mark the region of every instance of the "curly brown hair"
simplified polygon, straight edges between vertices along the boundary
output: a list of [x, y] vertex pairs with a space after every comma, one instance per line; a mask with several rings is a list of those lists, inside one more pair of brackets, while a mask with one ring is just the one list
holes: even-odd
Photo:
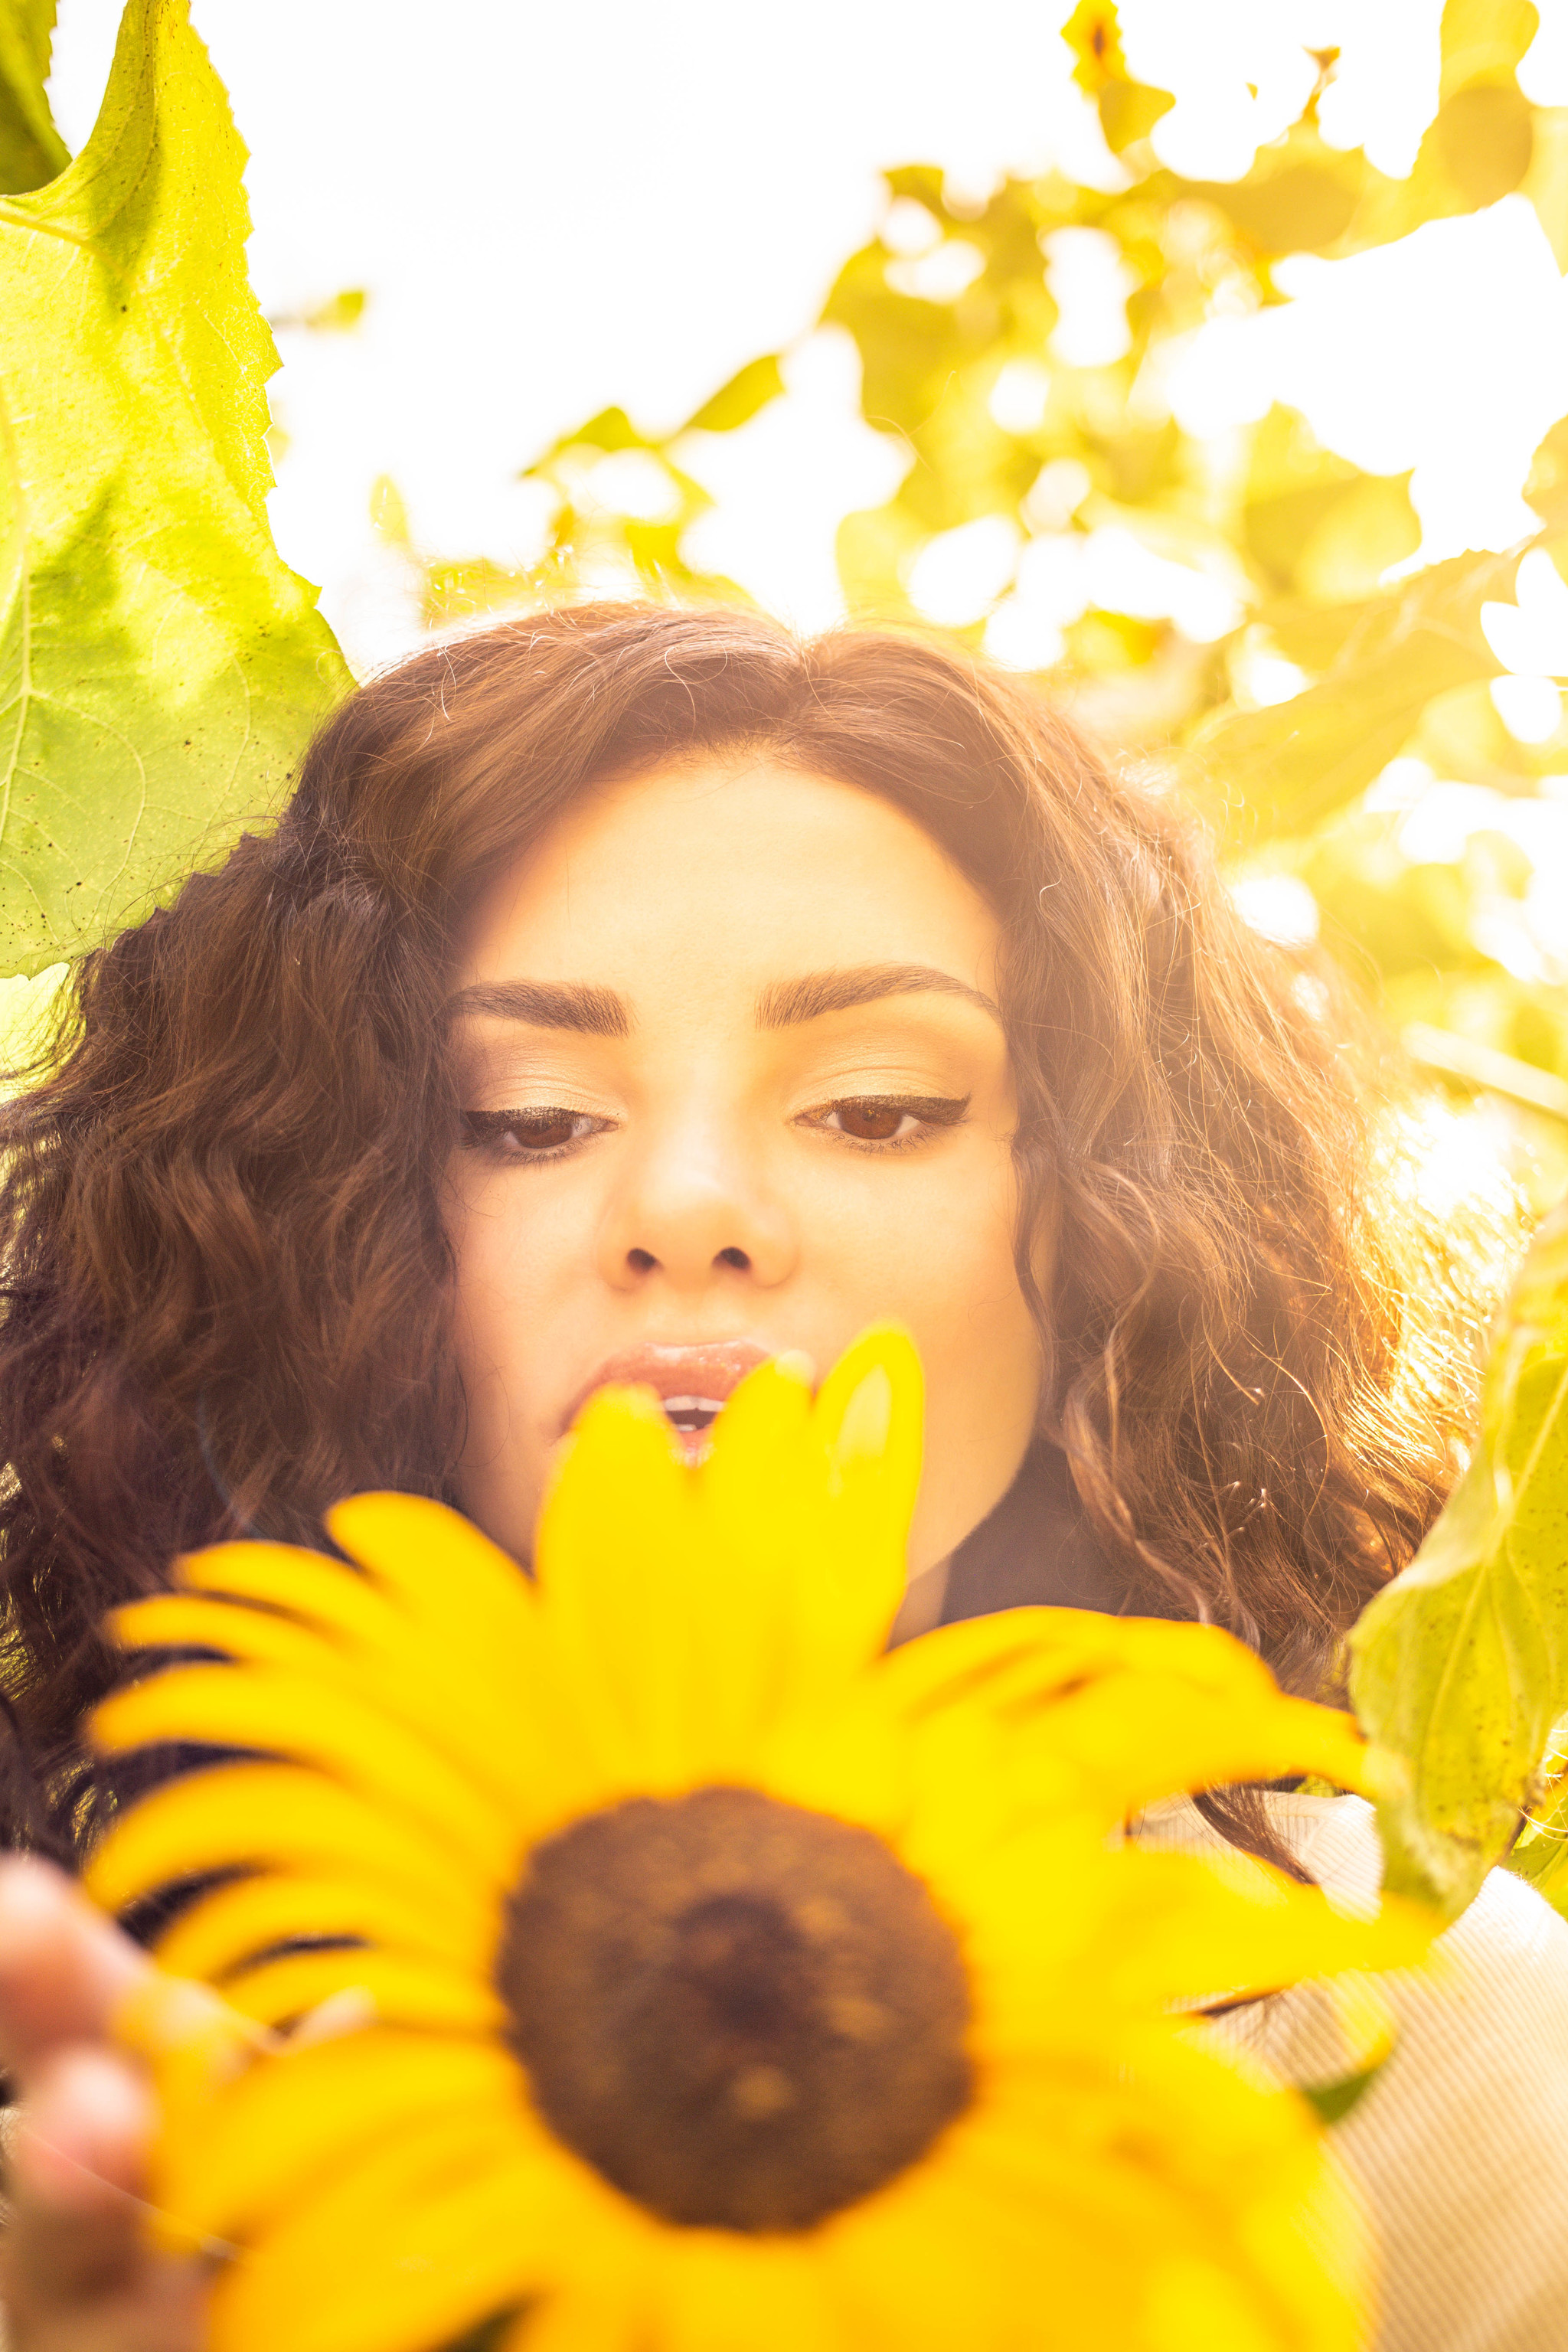
[[555, 610], [426, 651], [362, 688], [319, 733], [281, 822], [76, 969], [52, 1060], [5, 1110], [0, 1206], [0, 1457], [6, 1686], [21, 1756], [11, 1834], [68, 1854], [91, 1834], [100, 1796], [79, 1759], [78, 1721], [114, 1671], [98, 1628], [107, 1607], [163, 1584], [174, 1555], [242, 1530], [319, 1545], [323, 1509], [367, 1486], [449, 1496], [464, 1429], [441, 1187], [458, 1114], [443, 1034], [451, 940], [479, 887], [588, 785], [707, 750], [748, 746], [885, 797], [912, 816], [986, 896], [1005, 932], [1005, 1005], [1018, 1083], [1021, 1278], [1042, 1210], [1058, 1221], [1052, 1293], [1035, 1304], [1048, 1359], [1042, 1444], [1061, 1450], [1081, 1514], [1129, 1606], [1215, 1619], [1259, 1648], [1292, 1688], [1328, 1687], [1340, 1637], [1375, 1587], [1408, 1559], [1447, 1491], [1467, 1404], [1468, 1335], [1411, 1349], [1406, 1234], [1370, 1211], [1376, 1066], [1343, 992], [1241, 924], [1194, 827], [1162, 798], [1114, 774], [1037, 692], [950, 646], [853, 627], [805, 645], [758, 615], [606, 604]]

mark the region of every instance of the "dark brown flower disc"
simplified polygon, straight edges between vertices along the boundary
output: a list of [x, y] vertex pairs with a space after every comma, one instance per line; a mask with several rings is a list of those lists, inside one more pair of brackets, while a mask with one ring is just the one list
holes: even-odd
[[619, 2189], [669, 2221], [752, 2231], [801, 2230], [873, 2190], [917, 2158], [969, 2102], [968, 1990], [959, 1948], [922, 1885], [871, 1832], [745, 1790], [713, 1787], [671, 1801], [638, 1798], [580, 1822], [537, 1849], [510, 1910], [497, 1975], [512, 2016], [511, 2039], [552, 2128]]

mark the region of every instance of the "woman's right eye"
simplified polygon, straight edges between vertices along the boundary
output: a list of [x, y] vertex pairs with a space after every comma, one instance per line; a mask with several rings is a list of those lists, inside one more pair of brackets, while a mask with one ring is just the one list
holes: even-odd
[[522, 1110], [489, 1112], [467, 1111], [463, 1113], [464, 1143], [470, 1148], [488, 1148], [512, 1158], [540, 1160], [555, 1157], [593, 1134], [603, 1132], [613, 1123], [590, 1114], [560, 1107], [542, 1106]]

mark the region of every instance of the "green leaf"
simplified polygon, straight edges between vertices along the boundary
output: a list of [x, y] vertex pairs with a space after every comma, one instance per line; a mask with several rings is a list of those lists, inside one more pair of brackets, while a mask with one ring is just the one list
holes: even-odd
[[1351, 1695], [1369, 1738], [1393, 1753], [1405, 1783], [1379, 1807], [1390, 1886], [1433, 1901], [1452, 1916], [1472, 1898], [1488, 1869], [1509, 1852], [1523, 1811], [1537, 1792], [1553, 1726], [1568, 1708], [1568, 1203], [1540, 1227], [1506, 1313], [1484, 1385], [1480, 1435], [1472, 1463], [1412, 1565], [1371, 1603], [1352, 1635]]
[[1363, 477], [1331, 502], [1310, 530], [1297, 559], [1294, 585], [1302, 595], [1327, 604], [1363, 600], [1375, 593], [1383, 575], [1417, 552], [1422, 530], [1408, 495], [1409, 475], [1392, 477]]
[[12, 194], [30, 190], [57, 176], [68, 163], [68, 153], [52, 121], [46, 94], [56, 16], [56, 0], [0, 0], [0, 190]]
[[626, 410], [619, 406], [612, 406], [598, 413], [555, 446], [557, 451], [570, 446], [584, 446], [613, 453], [627, 449], [640, 449], [651, 446], [631, 423]]
[[1063, 37], [1075, 54], [1074, 79], [1097, 103], [1107, 144], [1118, 154], [1147, 134], [1175, 102], [1172, 93], [1134, 80], [1129, 74], [1121, 46], [1117, 10], [1112, 0], [1080, 0], [1063, 28]]
[[1510, 597], [1520, 555], [1517, 549], [1501, 555], [1466, 555], [1437, 564], [1378, 597], [1321, 611], [1309, 607], [1276, 618], [1276, 636], [1289, 657], [1327, 671], [1320, 682], [1284, 702], [1252, 711], [1222, 711], [1194, 738], [1191, 757], [1239, 807], [1258, 835], [1304, 831], [1363, 789], [1398, 751], [1434, 697], [1465, 681], [1496, 676], [1500, 667], [1479, 627], [1481, 604]]
[[1540, 14], [1532, 0], [1446, 0], [1440, 27], [1440, 99], [1445, 101], [1479, 81], [1510, 82], [1539, 29]]
[[302, 329], [315, 333], [351, 333], [362, 324], [370, 298], [367, 289], [356, 287], [343, 289], [330, 299], [307, 310], [268, 314], [268, 324], [274, 330]]
[[267, 383], [279, 360], [245, 276], [244, 155], [222, 89], [181, 0], [130, 0], [98, 123], [78, 160], [48, 187], [0, 205], [0, 967], [31, 971], [90, 947], [172, 893], [194, 866], [220, 861], [240, 832], [278, 810], [311, 730], [353, 684], [311, 589], [279, 561], [268, 527]]
[[1377, 2078], [1384, 2061], [1326, 2084], [1302, 2087], [1301, 2094], [1326, 2126], [1335, 2125], [1352, 2111]]
[[716, 393], [689, 418], [687, 429], [721, 432], [732, 430], [750, 421], [763, 406], [784, 390], [778, 357], [769, 354], [750, 362]]
[[1497, 201], [1521, 183], [1531, 164], [1533, 141], [1531, 107], [1516, 85], [1479, 81], [1456, 92], [1441, 108], [1431, 131], [1443, 165], [1469, 209], [1479, 209]]
[[1337, 156], [1314, 136], [1311, 143], [1322, 152], [1312, 160], [1283, 160], [1276, 168], [1267, 163], [1237, 183], [1194, 183], [1194, 193], [1216, 205], [1261, 253], [1276, 257], [1297, 252], [1322, 252], [1338, 243], [1352, 222], [1360, 198], [1361, 170], [1356, 159]]
[[1062, 36], [1076, 56], [1073, 78], [1089, 96], [1097, 96], [1111, 80], [1126, 80], [1127, 70], [1121, 40], [1117, 8], [1113, 0], [1079, 0], [1062, 28]]
[[1100, 92], [1098, 105], [1102, 129], [1108, 145], [1117, 155], [1148, 135], [1162, 118], [1175, 105], [1173, 93], [1128, 79], [1109, 82]]
[[1568, 1917], [1568, 1774], [1559, 1777], [1533, 1804], [1527, 1825], [1507, 1858], [1507, 1867], [1533, 1885], [1552, 1906]]

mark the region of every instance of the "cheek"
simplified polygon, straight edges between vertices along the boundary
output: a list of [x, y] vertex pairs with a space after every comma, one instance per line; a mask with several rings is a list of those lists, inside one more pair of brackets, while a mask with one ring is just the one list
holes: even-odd
[[1037, 1425], [1042, 1370], [1041, 1336], [1019, 1284], [1015, 1255], [1019, 1199], [1010, 1152], [1002, 1147], [955, 1155], [927, 1171], [902, 1171], [869, 1188], [862, 1213], [841, 1192], [832, 1219], [824, 1216], [817, 1234], [820, 1255], [829, 1260], [845, 1330], [889, 1315], [909, 1327], [921, 1351], [928, 1385], [925, 1462], [911, 1547], [910, 1572], [917, 1574], [948, 1554], [1000, 1501], [1017, 1472]]
[[485, 1531], [518, 1557], [527, 1557], [554, 1433], [548, 1425], [552, 1297], [561, 1287], [563, 1268], [580, 1254], [580, 1243], [547, 1213], [524, 1216], [515, 1179], [473, 1176], [464, 1170], [450, 1190], [447, 1226], [455, 1263], [455, 1343], [467, 1406], [466, 1436], [457, 1480], [461, 1505]]

